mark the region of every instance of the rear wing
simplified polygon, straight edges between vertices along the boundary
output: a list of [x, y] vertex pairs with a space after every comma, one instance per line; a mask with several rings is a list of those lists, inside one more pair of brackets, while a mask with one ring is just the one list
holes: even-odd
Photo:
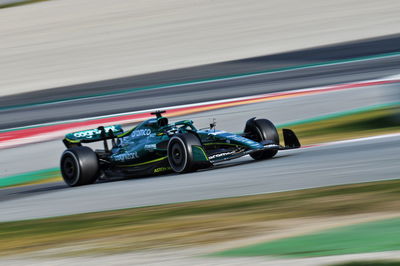
[[75, 132], [67, 134], [63, 140], [64, 145], [68, 148], [75, 146], [81, 146], [81, 143], [88, 143], [111, 139], [115, 139], [115, 136], [119, 135], [124, 132], [121, 125], [115, 125], [111, 126], [107, 126], [105, 127], [101, 126], [98, 128]]

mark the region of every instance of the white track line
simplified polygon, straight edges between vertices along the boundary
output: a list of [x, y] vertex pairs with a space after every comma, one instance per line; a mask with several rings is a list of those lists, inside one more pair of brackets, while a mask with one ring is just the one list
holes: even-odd
[[[251, 100], [259, 98], [276, 96], [288, 94], [293, 94], [307, 92], [322, 91], [317, 93], [325, 93], [330, 92], [330, 90], [340, 86], [346, 85], [347, 83], [332, 85], [316, 87], [278, 92], [272, 93], [260, 94], [249, 96], [240, 97], [218, 100], [196, 103], [163, 107], [161, 108], [166, 110], [182, 108], [204, 106], [202, 105], [218, 104], [231, 102], [245, 100]], [[24, 129], [30, 127], [36, 127], [49, 126], [59, 124], [65, 124], [78, 122], [82, 122], [90, 120], [94, 120], [106, 118], [117, 117], [128, 115], [138, 114], [143, 113], [148, 113], [153, 111], [158, 108], [151, 108], [153, 109], [148, 109], [136, 111], [119, 113], [107, 115], [97, 116], [85, 118], [65, 120], [46, 123], [36, 124], [27, 126], [11, 128], [5, 130], [14, 130]], [[386, 81], [390, 81], [400, 79], [400, 75], [398, 76], [391, 76], [387, 78], [367, 80], [348, 83], [349, 84], [360, 84], [374, 82]], [[292, 95], [293, 98], [297, 97], [301, 97], [305, 95]], [[346, 90], [353, 89], [357, 89], [362, 87], [358, 87], [352, 88], [346, 88]], [[4, 130], [0, 130], [0, 132], [4, 131]]]

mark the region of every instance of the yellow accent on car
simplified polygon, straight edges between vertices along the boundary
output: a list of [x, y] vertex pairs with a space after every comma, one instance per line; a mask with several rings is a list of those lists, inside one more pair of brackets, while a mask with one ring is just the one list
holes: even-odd
[[197, 146], [203, 153], [205, 158], [208, 160], [209, 160], [209, 159], [203, 148], [201, 146]]
[[168, 171], [173, 169], [170, 167], [158, 167], [160, 168], [155, 168], [153, 172], [154, 173], [158, 173]]
[[135, 127], [131, 129], [116, 136], [116, 137], [121, 138], [119, 137], [124, 137], [131, 134], [133, 130], [134, 131], [135, 130], [137, 126], [135, 126]]
[[167, 158], [167, 156], [165, 156], [163, 157], [149, 161], [144, 162], [136, 164], [124, 165], [116, 165], [119, 167], [130, 167], [143, 165], [155, 162], [161, 161]]
[[207, 146], [214, 145], [221, 145], [236, 146], [242, 146], [244, 145], [229, 143], [204, 143], [203, 145]]
[[66, 138], [65, 138], [68, 142], [73, 143], [79, 143], [82, 141], [80, 140], [73, 140]]

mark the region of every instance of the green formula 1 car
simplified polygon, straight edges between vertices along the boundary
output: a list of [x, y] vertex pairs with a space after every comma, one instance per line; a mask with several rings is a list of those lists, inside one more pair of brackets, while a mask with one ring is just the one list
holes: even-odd
[[[133, 177], [151, 175], [169, 172], [183, 173], [211, 167], [216, 164], [225, 161], [248, 155], [257, 160], [272, 158], [279, 150], [299, 148], [300, 144], [294, 132], [288, 129], [283, 129], [285, 146], [279, 145], [279, 135], [274, 125], [269, 120], [251, 118], [246, 122], [244, 132], [239, 134], [230, 133], [215, 129], [215, 123], [210, 124], [208, 129], [196, 129], [191, 120], [185, 120], [170, 124], [167, 118], [162, 116], [163, 110], [152, 113], [155, 117], [142, 122], [132, 129], [124, 132], [120, 125], [101, 127], [95, 129], [76, 132], [67, 134], [63, 142], [67, 148], [61, 156], [61, 173], [66, 183], [70, 186], [75, 186], [91, 184], [100, 179], [111, 179], [125, 177]], [[97, 142], [104, 141], [104, 149], [94, 151], [81, 143]]]

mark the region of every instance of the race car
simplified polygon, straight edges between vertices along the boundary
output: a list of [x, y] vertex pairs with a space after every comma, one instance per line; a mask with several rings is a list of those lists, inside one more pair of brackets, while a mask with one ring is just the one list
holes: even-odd
[[[300, 148], [300, 143], [294, 132], [289, 129], [283, 129], [284, 146], [279, 145], [279, 136], [276, 128], [273, 123], [266, 119], [260, 119], [252, 118], [247, 121], [243, 132], [238, 134], [217, 130], [215, 121], [208, 127], [204, 129], [197, 129], [191, 120], [184, 120], [169, 124], [168, 118], [162, 115], [166, 111], [157, 111], [150, 114], [156, 117], [143, 121], [128, 131], [124, 131], [121, 125], [101, 126], [96, 129], [87, 130], [70, 133], [65, 136], [63, 142], [67, 148], [61, 155], [60, 166], [63, 179], [70, 186], [88, 185], [100, 180], [137, 177], [171, 172], [182, 173], [193, 172], [200, 169], [209, 168], [219, 163], [248, 155], [257, 161], [271, 158], [280, 150]], [[94, 150], [83, 144], [101, 141], [105, 144], [103, 148]]]

